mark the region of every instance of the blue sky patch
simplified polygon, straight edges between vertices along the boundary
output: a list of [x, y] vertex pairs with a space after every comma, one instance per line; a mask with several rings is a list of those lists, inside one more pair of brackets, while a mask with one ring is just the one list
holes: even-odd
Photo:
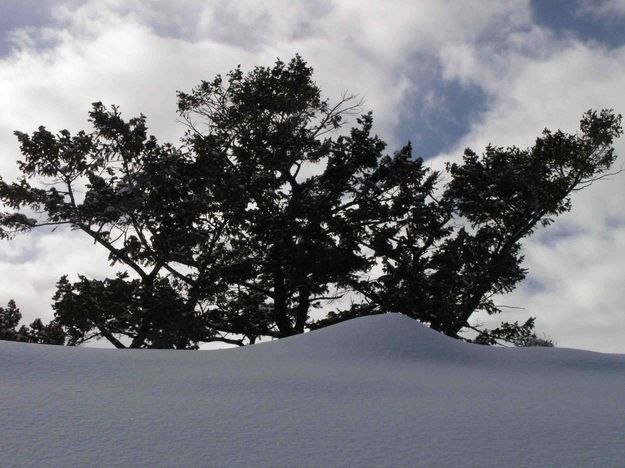
[[594, 6], [599, 7], [604, 3], [599, 1], [590, 3], [588, 8], [583, 8], [583, 3], [578, 0], [531, 0], [531, 6], [535, 21], [538, 25], [548, 28], [561, 35], [568, 35], [583, 41], [595, 41], [612, 48], [618, 47], [625, 44], [624, 16], [614, 15], [593, 15], [588, 10]]
[[[528, 276], [521, 284], [523, 289], [527, 292], [534, 294], [538, 294], [547, 291], [547, 289], [545, 285], [536, 279], [530, 276]], [[529, 273], [531, 276], [531, 271]]]
[[429, 65], [433, 71], [430, 77], [419, 74], [420, 80], [417, 84], [418, 91], [408, 99], [401, 110], [400, 121], [395, 130], [392, 140], [402, 147], [408, 140], [412, 142], [414, 155], [427, 159], [437, 155], [452, 148], [464, 136], [469, 133], [472, 123], [479, 121], [481, 114], [487, 110], [488, 100], [487, 94], [483, 89], [476, 85], [462, 83], [456, 80], [444, 80], [441, 75], [440, 67], [436, 62]]
[[11, 51], [12, 46], [10, 38], [11, 33], [18, 29], [29, 27], [41, 27], [52, 23], [51, 13], [52, 3], [42, 0], [1, 0], [0, 9], [0, 57], [5, 56]]

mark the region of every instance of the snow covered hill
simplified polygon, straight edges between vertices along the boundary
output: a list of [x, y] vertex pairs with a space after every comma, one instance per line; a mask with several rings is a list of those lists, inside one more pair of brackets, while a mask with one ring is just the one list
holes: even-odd
[[304, 335], [246, 348], [216, 351], [111, 350], [58, 347], [0, 342], [0, 466], [442, 466], [622, 466], [625, 459], [625, 355], [612, 355], [557, 348], [502, 349], [460, 343], [435, 332], [403, 316], [388, 314], [357, 319]]

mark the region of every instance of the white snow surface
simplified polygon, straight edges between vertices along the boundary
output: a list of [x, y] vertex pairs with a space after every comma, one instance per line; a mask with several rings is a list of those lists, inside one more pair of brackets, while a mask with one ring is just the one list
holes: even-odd
[[622, 466], [625, 461], [625, 356], [555, 348], [491, 348], [454, 341], [401, 315], [387, 314], [356, 319], [303, 335], [245, 348], [211, 351], [107, 350], [0, 342], [0, 466], [447, 466]]

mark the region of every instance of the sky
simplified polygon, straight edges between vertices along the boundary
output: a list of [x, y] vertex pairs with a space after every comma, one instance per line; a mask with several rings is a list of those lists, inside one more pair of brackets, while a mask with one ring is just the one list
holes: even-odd
[[[574, 132], [585, 110], [607, 108], [625, 113], [625, 0], [510, 0], [505, 2], [481, 0], [307, 0], [229, 1], [101, 0], [0, 0], [0, 176], [12, 181], [18, 174], [15, 162], [20, 156], [13, 130], [32, 132], [41, 124], [51, 130], [87, 128], [87, 113], [93, 101], [119, 105], [124, 116], [146, 114], [151, 132], [162, 141], [176, 142], [184, 130], [176, 120], [176, 90], [188, 90], [201, 81], [240, 65], [245, 69], [301, 54], [315, 70], [315, 80], [332, 101], [346, 90], [361, 96], [374, 115], [376, 132], [394, 149], [411, 140], [415, 152], [436, 169], [460, 158], [466, 146], [480, 153], [487, 144], [529, 147], [545, 127]], [[529, 277], [498, 303], [512, 307], [499, 317], [476, 317], [481, 324], [537, 318], [537, 329], [561, 346], [625, 354], [625, 172], [574, 195], [572, 212], [562, 215], [553, 226], [538, 231], [524, 243]], [[26, 320], [52, 317], [50, 305], [58, 277], [69, 272], [101, 277], [111, 273], [105, 253], [74, 231], [61, 230], [26, 235], [0, 244], [0, 305], [14, 297]], [[625, 139], [616, 143], [617, 152], [625, 156]], [[625, 157], [618, 157], [617, 168], [625, 165]]]

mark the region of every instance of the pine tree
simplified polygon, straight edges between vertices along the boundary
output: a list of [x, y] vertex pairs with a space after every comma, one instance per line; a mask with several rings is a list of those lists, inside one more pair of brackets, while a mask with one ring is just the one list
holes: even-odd
[[[54, 300], [55, 321], [68, 335], [68, 342], [75, 345], [102, 336], [118, 347], [196, 348], [200, 342], [252, 343], [260, 336], [284, 337], [360, 315], [399, 311], [451, 336], [458, 336], [476, 311], [499, 312], [492, 295], [509, 292], [525, 277], [520, 241], [570, 208], [570, 194], [605, 176], [615, 160], [612, 141], [621, 134], [620, 117], [608, 111], [586, 113], [578, 135], [545, 131], [530, 149], [488, 147], [481, 157], [467, 149], [462, 162], [447, 166], [445, 179], [413, 154], [410, 144], [388, 156], [385, 143], [373, 133], [372, 113], [360, 114], [361, 102], [348, 94], [332, 105], [312, 79], [313, 70], [299, 55], [287, 63], [278, 60], [273, 67], [257, 67], [247, 74], [239, 68], [178, 95], [178, 111], [188, 130], [180, 145], [162, 144], [148, 134], [144, 115], [125, 121], [117, 108], [95, 103], [89, 116], [94, 132], [52, 134], [42, 126], [31, 135], [16, 132], [24, 160], [18, 163], [24, 177], [12, 184], [0, 180], [0, 198], [11, 210], [0, 216], [2, 238], [46, 226], [67, 225], [82, 232], [109, 251], [109, 260], [122, 269], [116, 277], [100, 280], [79, 276], [76, 282], [61, 277]], [[348, 295], [354, 304], [347, 310], [332, 310], [325, 319], [314, 321], [310, 313]], [[355, 126], [348, 131], [343, 125], [353, 116]], [[45, 184], [33, 185], [40, 178]]]
[[22, 326], [18, 329], [17, 327], [22, 318], [22, 314], [16, 305], [15, 301], [10, 300], [6, 308], [0, 307], [0, 340], [25, 342], [43, 344], [53, 344], [60, 345], [65, 344], [66, 335], [62, 327], [54, 320], [45, 326], [40, 319], [37, 319], [28, 326]]
[[0, 340], [17, 341], [18, 339], [18, 334], [16, 328], [21, 320], [22, 316], [14, 301], [10, 300], [6, 308], [0, 307]]

